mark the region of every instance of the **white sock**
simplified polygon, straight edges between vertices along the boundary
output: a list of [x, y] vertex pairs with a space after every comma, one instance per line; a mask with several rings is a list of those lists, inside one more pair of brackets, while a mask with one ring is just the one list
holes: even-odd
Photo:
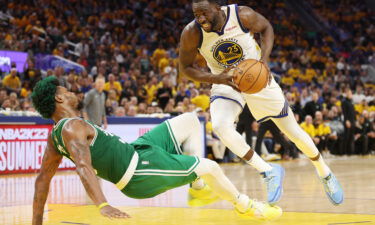
[[240, 194], [237, 199], [237, 200], [234, 204], [235, 208], [240, 212], [242, 213], [247, 212], [245, 211], [249, 208], [249, 204], [250, 200], [248, 196], [243, 194]]
[[203, 189], [205, 185], [204, 181], [200, 178], [197, 179], [193, 182], [191, 183], [191, 187], [194, 189], [198, 190]]
[[323, 178], [327, 177], [330, 173], [331, 172], [329, 168], [326, 164], [322, 156], [320, 155], [319, 159], [315, 161], [312, 161], [312, 162], [316, 169], [318, 174], [321, 178]]
[[267, 163], [260, 157], [259, 156], [255, 151], [252, 157], [247, 163], [252, 166], [260, 172], [264, 172], [272, 170], [272, 167]]

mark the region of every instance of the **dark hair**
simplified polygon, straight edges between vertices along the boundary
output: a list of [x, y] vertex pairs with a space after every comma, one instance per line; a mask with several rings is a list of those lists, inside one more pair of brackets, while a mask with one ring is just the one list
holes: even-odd
[[51, 76], [39, 81], [35, 86], [31, 95], [32, 102], [35, 108], [40, 114], [43, 118], [51, 118], [51, 117], [55, 110], [56, 105], [55, 104], [55, 95], [57, 90], [57, 86], [59, 86], [59, 82], [57, 78], [54, 76]]

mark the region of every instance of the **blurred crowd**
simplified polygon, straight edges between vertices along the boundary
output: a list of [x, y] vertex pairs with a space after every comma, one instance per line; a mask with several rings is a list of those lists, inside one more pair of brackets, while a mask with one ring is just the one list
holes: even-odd
[[[29, 56], [24, 72], [20, 73], [14, 65], [9, 73], [2, 72], [0, 79], [0, 106], [2, 110], [34, 111], [29, 96], [36, 82], [46, 76], [55, 75], [62, 84], [82, 98], [92, 92], [103, 93], [104, 116], [143, 116], [166, 113], [172, 115], [192, 111], [198, 111], [209, 120], [209, 107], [210, 85], [193, 82], [178, 75], [178, 45], [181, 32], [184, 26], [192, 20], [191, 1], [185, 0], [174, 1], [170, 0], [149, 1], [145, 0], [111, 1], [87, 0], [4, 0], [0, 10], [10, 17], [1, 20], [0, 33], [0, 49], [5, 49], [28, 52]], [[374, 150], [375, 88], [374, 68], [375, 60], [373, 37], [375, 37], [373, 14], [365, 6], [364, 1], [349, 0], [341, 1], [338, 6], [336, 1], [306, 1], [307, 6], [318, 20], [325, 25], [326, 32], [309, 31], [300, 23], [301, 19], [281, 1], [227, 1], [249, 6], [263, 15], [272, 23], [275, 31], [275, 44], [269, 65], [283, 89], [297, 119], [322, 151], [327, 150], [333, 154], [367, 154]], [[35, 54], [51, 54], [63, 57], [79, 64], [85, 68], [82, 72], [68, 71], [61, 67], [56, 67], [46, 71], [36, 68]], [[215, 150], [222, 149], [207, 122], [207, 132], [215, 146]], [[249, 122], [250, 135], [256, 136], [260, 124]], [[203, 57], [196, 57], [196, 67], [207, 70]], [[269, 152], [285, 148], [274, 145], [266, 145]], [[289, 157], [296, 157], [288, 150], [285, 154]], [[266, 139], [272, 135], [266, 132]], [[99, 124], [107, 122], [100, 119]]]

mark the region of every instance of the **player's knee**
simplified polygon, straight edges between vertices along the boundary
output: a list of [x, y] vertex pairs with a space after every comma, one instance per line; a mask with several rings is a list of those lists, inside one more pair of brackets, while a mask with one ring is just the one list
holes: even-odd
[[183, 116], [185, 124], [193, 127], [193, 129], [199, 129], [200, 125], [199, 119], [196, 113], [194, 112], [187, 112], [189, 113], [185, 113], [180, 116]]
[[197, 114], [194, 112], [189, 112], [191, 113], [187, 113], [187, 115], [189, 118], [189, 120], [194, 126], [195, 127], [199, 129], [200, 125], [199, 119]]
[[234, 129], [234, 127], [229, 125], [230, 124], [227, 124], [223, 122], [224, 123], [212, 123], [212, 128], [215, 134], [217, 134], [219, 136], [225, 136], [225, 132], [229, 130], [230, 129]]
[[204, 171], [208, 174], [211, 174], [221, 168], [219, 166], [215, 161], [205, 158], [202, 158], [201, 161], [202, 165], [203, 163], [206, 169], [206, 171]]

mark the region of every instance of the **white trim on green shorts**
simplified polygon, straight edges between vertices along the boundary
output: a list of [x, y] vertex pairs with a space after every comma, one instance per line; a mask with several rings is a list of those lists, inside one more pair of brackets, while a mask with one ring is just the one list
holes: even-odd
[[185, 170], [167, 170], [153, 169], [149, 169], [135, 170], [134, 175], [145, 175], [164, 176], [189, 176], [190, 174], [194, 172], [194, 170], [200, 162], [199, 158], [195, 156], [194, 158], [197, 160], [195, 162], [189, 169]]
[[174, 144], [176, 150], [178, 154], [182, 154], [182, 151], [179, 144], [175, 138], [171, 127], [168, 119], [166, 122], [166, 123], [168, 130]]
[[139, 157], [137, 152], [134, 152], [133, 156], [129, 164], [128, 168], [121, 179], [120, 180], [120, 181], [115, 184], [118, 189], [121, 190], [126, 186], [132, 177], [134, 173], [138, 163]]

